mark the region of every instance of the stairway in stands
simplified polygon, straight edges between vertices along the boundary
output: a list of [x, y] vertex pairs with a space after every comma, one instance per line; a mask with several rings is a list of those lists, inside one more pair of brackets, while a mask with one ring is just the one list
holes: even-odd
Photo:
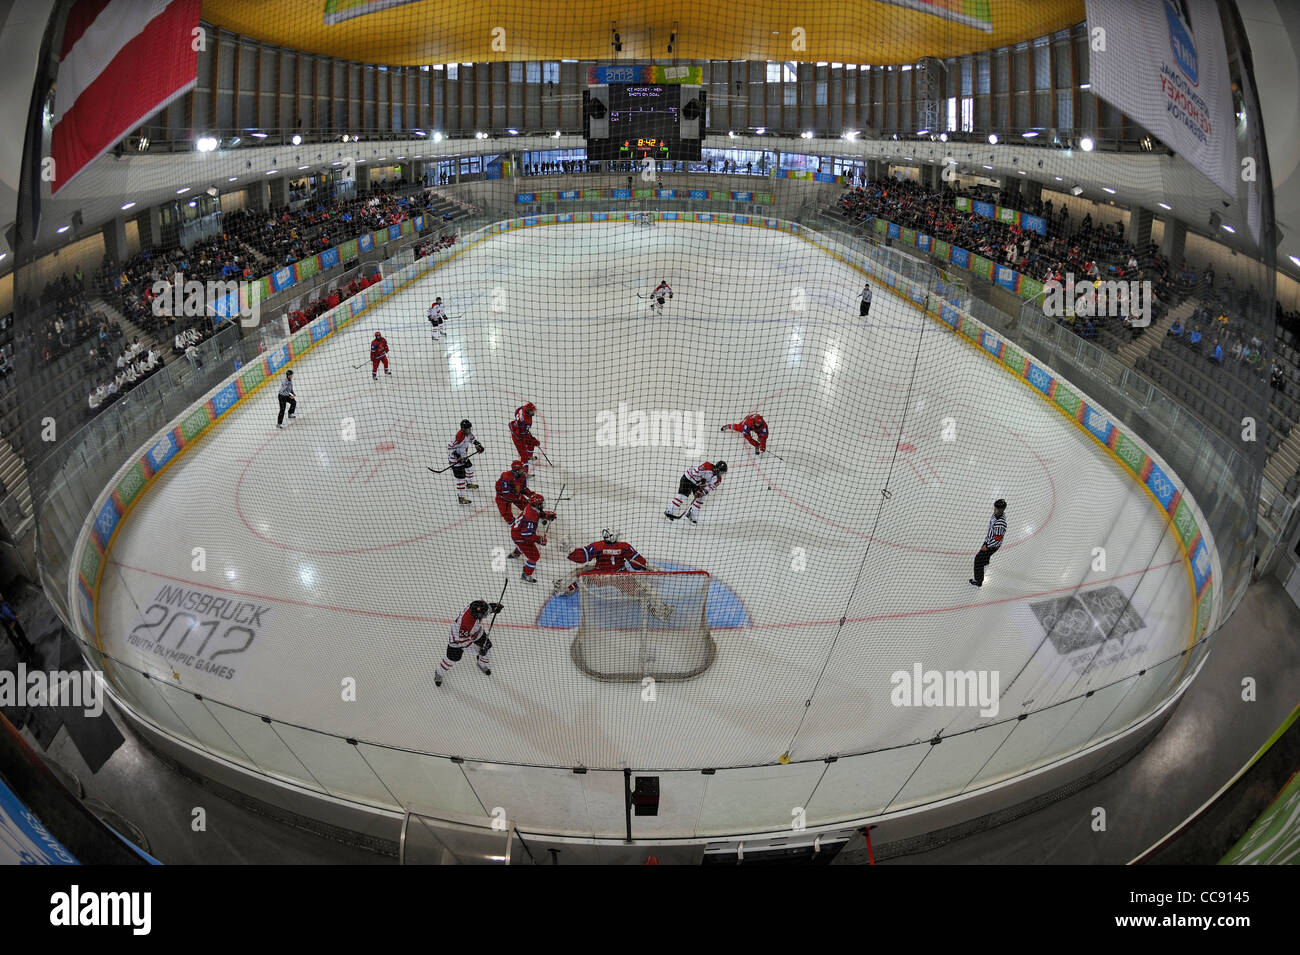
[[1181, 302], [1166, 313], [1160, 320], [1153, 323], [1144, 334], [1120, 347], [1116, 356], [1129, 367], [1136, 367], [1140, 359], [1147, 356], [1164, 341], [1169, 329], [1176, 320], [1185, 323], [1193, 313], [1197, 304], [1195, 300], [1189, 298]]

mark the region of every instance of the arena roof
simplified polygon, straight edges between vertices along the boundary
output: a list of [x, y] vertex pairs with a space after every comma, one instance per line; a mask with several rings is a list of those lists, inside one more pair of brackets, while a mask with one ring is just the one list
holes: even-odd
[[[742, 5], [686, 3], [675, 0], [509, 0], [501, 5], [453, 0], [203, 0], [202, 15], [207, 22], [239, 34], [282, 47], [363, 62], [392, 65], [534, 60], [728, 60], [834, 62], [876, 64], [909, 63], [926, 56], [953, 56], [1004, 46], [1050, 34], [1085, 20], [1084, 0], [775, 0], [754, 0]], [[611, 47], [611, 25], [616, 23], [624, 48], [616, 54]], [[678, 37], [672, 55], [666, 51], [671, 33]]]

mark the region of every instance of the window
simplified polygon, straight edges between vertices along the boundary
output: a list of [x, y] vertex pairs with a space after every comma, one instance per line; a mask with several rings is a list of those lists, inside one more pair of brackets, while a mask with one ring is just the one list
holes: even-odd
[[543, 71], [542, 78], [544, 82], [557, 83], [560, 81], [560, 66], [558, 62], [548, 62], [543, 64]]
[[946, 131], [953, 132], [957, 131], [957, 101], [956, 97], [951, 97], [947, 99], [946, 110]]
[[510, 83], [519, 83], [523, 82], [523, 68], [524, 64], [521, 62], [509, 62], [508, 79]]
[[777, 83], [781, 81], [782, 73], [782, 64], [778, 62], [768, 62], [766, 65], [766, 83]]
[[537, 83], [541, 82], [541, 64], [538, 62], [529, 62], [525, 64], [526, 74], [526, 81], [529, 83]]
[[797, 81], [798, 77], [798, 65], [796, 61], [788, 61], [783, 64], [783, 80], [788, 83], [793, 83]]
[[817, 80], [815, 90], [815, 106], [827, 106], [827, 80]]
[[448, 80], [454, 80], [458, 78], [458, 64], [455, 63], [447, 64], [446, 71]]
[[961, 132], [974, 132], [974, 97], [964, 97], [961, 102]]
[[792, 107], [797, 105], [797, 85], [790, 83], [783, 86], [783, 106]]

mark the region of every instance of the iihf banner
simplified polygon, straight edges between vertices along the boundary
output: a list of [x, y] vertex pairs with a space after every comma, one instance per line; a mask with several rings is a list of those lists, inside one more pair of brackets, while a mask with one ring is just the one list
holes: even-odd
[[1091, 90], [1146, 127], [1230, 196], [1236, 194], [1236, 149], [1227, 55], [1215, 0], [1085, 0], [1089, 33], [1104, 29], [1105, 50], [1090, 52]]

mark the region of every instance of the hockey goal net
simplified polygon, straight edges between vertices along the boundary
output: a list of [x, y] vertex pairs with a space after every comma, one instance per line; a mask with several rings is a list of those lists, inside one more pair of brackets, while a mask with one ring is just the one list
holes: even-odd
[[709, 573], [702, 571], [661, 571], [614, 574], [583, 573], [577, 581], [581, 612], [578, 630], [570, 649], [575, 665], [590, 677], [605, 681], [639, 682], [647, 676], [659, 681], [681, 681], [700, 675], [715, 661], [716, 649], [708, 623]]
[[628, 214], [628, 219], [632, 224], [642, 227], [654, 227], [656, 224], [657, 214], [653, 212], [632, 212]]

